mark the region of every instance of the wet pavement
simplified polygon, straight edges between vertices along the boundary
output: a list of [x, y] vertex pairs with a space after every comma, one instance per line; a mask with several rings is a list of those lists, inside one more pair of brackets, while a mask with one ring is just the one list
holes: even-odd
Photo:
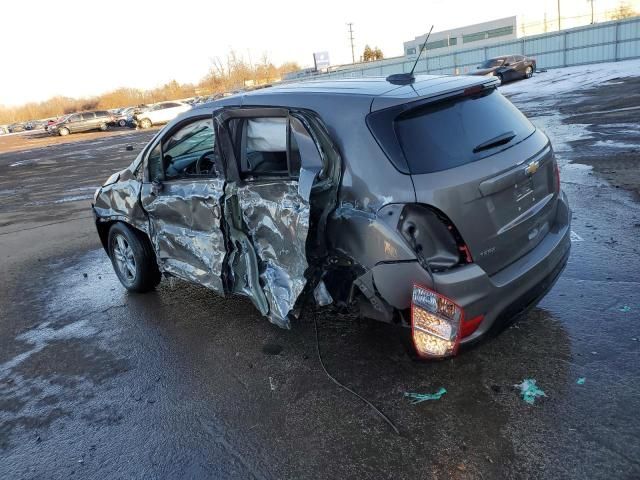
[[[573, 208], [574, 241], [569, 264], [553, 290], [533, 311], [499, 335], [449, 360], [426, 363], [412, 362], [395, 327], [312, 310], [287, 332], [264, 320], [247, 300], [236, 298], [221, 299], [202, 287], [165, 279], [155, 293], [128, 295], [120, 285], [94, 231], [88, 207], [94, 186], [130, 162], [154, 132], [135, 132], [0, 154], [0, 269], [3, 279], [0, 291], [0, 478], [580, 478], [640, 478], [640, 208], [631, 185], [611, 186], [602, 173], [572, 162], [586, 157], [619, 159], [621, 153], [638, 160], [632, 148], [607, 147], [612, 115], [597, 115], [603, 122], [571, 123], [587, 100], [602, 112], [612, 110], [611, 84], [585, 96], [536, 103], [512, 97], [552, 137], [561, 162], [563, 185]], [[377, 405], [401, 430], [397, 436], [369, 407], [328, 380], [317, 359], [313, 319], [318, 321], [320, 346], [328, 371]], [[547, 396], [528, 406], [513, 385], [532, 377]], [[441, 399], [411, 405], [404, 392], [435, 393], [443, 386], [447, 391]], [[640, 143], [634, 129], [619, 127], [615, 142]], [[507, 93], [529, 86], [520, 81], [505, 88]], [[590, 140], [575, 132], [590, 131]]]

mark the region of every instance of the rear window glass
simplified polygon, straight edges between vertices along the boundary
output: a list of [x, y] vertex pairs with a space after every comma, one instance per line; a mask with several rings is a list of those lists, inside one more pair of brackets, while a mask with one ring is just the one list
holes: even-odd
[[416, 174], [431, 173], [457, 167], [486, 157], [515, 144], [532, 134], [535, 128], [522, 113], [497, 91], [494, 90], [488, 93], [430, 105], [414, 110], [395, 119], [395, 129], [411, 173]]

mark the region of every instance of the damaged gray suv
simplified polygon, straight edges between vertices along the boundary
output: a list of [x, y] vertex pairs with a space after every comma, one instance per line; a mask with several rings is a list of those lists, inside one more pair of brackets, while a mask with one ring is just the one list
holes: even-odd
[[459, 346], [477, 340], [537, 302], [550, 289], [565, 265], [570, 251], [570, 208], [560, 186], [558, 169], [549, 139], [496, 90], [497, 80], [484, 77], [419, 76], [408, 85], [398, 85], [381, 78], [300, 83], [270, 88], [222, 99], [190, 110], [161, 130], [127, 169], [113, 175], [95, 194], [93, 206], [99, 236], [122, 284], [131, 291], [144, 292], [154, 288], [165, 274], [203, 285], [223, 296], [237, 294], [249, 297], [261, 314], [280, 327], [289, 328], [305, 305], [314, 304], [358, 312], [363, 316], [400, 325], [410, 330], [416, 352], [422, 357], [443, 357], [455, 354]]

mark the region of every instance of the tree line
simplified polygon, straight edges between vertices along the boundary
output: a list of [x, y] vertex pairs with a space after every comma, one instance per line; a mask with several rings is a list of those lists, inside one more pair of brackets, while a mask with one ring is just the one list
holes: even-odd
[[18, 106], [0, 106], [0, 124], [51, 118], [78, 111], [98, 109], [108, 109], [139, 105], [199, 96], [205, 96], [237, 90], [243, 88], [267, 84], [280, 80], [285, 73], [301, 69], [295, 62], [286, 62], [279, 66], [275, 66], [265, 53], [256, 64], [246, 60], [232, 50], [225, 60], [213, 59], [208, 73], [197, 83], [180, 83], [174, 80], [154, 89], [119, 88], [94, 97], [76, 98], [57, 96], [41, 102], [31, 102]]

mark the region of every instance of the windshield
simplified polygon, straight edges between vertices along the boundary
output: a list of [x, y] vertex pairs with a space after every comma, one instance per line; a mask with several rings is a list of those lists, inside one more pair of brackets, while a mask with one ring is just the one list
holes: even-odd
[[508, 100], [495, 90], [475, 96], [468, 96], [425, 106], [411, 111], [397, 118], [395, 122], [396, 133], [412, 174], [420, 174], [441, 171], [476, 161], [493, 154], [525, 139], [535, 131], [534, 127], [524, 115]]
[[500, 66], [505, 62], [505, 59], [501, 58], [502, 59], [491, 59], [486, 61], [480, 65], [480, 68], [491, 68], [495, 67]]

